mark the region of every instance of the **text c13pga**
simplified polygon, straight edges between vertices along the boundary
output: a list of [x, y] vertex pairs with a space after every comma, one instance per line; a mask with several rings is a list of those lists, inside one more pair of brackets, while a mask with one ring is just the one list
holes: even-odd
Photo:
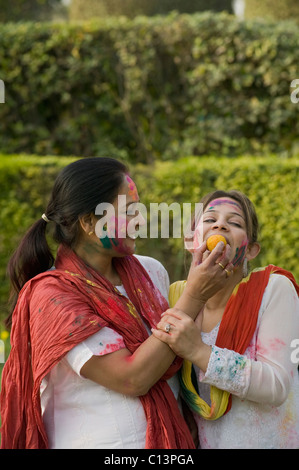
[[[296, 95], [299, 95], [299, 79], [293, 79], [290, 85], [291, 88], [294, 88], [296, 89], [291, 93], [290, 98], [292, 103], [297, 104], [299, 101], [299, 96]], [[294, 87], [298, 87], [296, 88]]]
[[299, 339], [293, 339], [290, 345], [292, 349], [294, 349], [291, 354], [291, 362], [294, 364], [299, 364]]

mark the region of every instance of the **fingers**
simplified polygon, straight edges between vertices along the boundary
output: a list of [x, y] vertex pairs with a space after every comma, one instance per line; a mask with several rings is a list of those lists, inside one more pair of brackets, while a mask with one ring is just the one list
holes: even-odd
[[205, 241], [198, 249], [194, 251], [192, 263], [193, 266], [199, 265], [204, 261], [209, 260], [207, 264], [211, 265], [216, 263], [218, 259], [218, 263], [221, 259], [225, 262], [225, 266], [228, 263], [231, 252], [231, 247], [227, 244], [225, 247], [223, 242], [219, 242], [214, 249], [210, 252], [207, 251], [207, 246]]
[[224, 244], [223, 242], [219, 242], [210, 254], [207, 260], [209, 264], [213, 265], [211, 264], [219, 263], [221, 260], [221, 263], [225, 266], [228, 264], [231, 253], [231, 246], [227, 244], [224, 248]]
[[159, 323], [157, 325], [157, 329], [162, 331], [166, 333], [167, 334], [171, 334], [175, 328], [178, 328], [179, 324], [184, 318], [188, 317], [186, 314], [178, 309], [174, 308], [170, 308], [161, 315], [161, 319]]
[[179, 330], [187, 326], [193, 325], [194, 321], [185, 313], [179, 309], [171, 308], [166, 311], [162, 314], [160, 322], [157, 324], [157, 328], [162, 331], [169, 334], [175, 330]]
[[163, 315], [160, 322], [156, 325], [156, 328], [152, 328], [151, 330], [153, 335], [154, 336], [161, 341], [165, 342], [166, 343], [170, 346], [171, 346], [172, 338], [172, 334], [175, 327], [174, 320], [175, 322], [175, 318], [174, 316], [167, 313], [167, 310]]
[[231, 247], [228, 245], [226, 245], [225, 249], [222, 256], [218, 260], [217, 258], [216, 263], [221, 266], [226, 274], [226, 277], [228, 277], [233, 273], [234, 267], [234, 266], [230, 260], [231, 256]]
[[166, 343], [171, 347], [173, 346], [173, 335], [178, 332], [178, 325], [175, 323], [180, 321], [175, 317], [171, 315], [165, 314], [161, 320], [156, 326], [156, 328], [152, 328], [151, 330], [153, 335], [160, 340]]
[[176, 316], [165, 312], [161, 320], [156, 327], [152, 329], [152, 333], [156, 338], [165, 343], [172, 349], [175, 354], [181, 357], [189, 357], [192, 352], [197, 349], [199, 337], [201, 341], [200, 331], [197, 327], [194, 321], [182, 311], [176, 311]]
[[[224, 287], [227, 282], [230, 275], [234, 272], [234, 268], [230, 261], [231, 257], [231, 248], [228, 243], [225, 247], [223, 242], [219, 242], [213, 250], [206, 255], [208, 250], [204, 251], [206, 247], [206, 243], [202, 244], [195, 256], [195, 261], [190, 268], [187, 280], [187, 285], [190, 295], [195, 298], [204, 303], [217, 292]], [[196, 260], [202, 260], [200, 264], [195, 264]]]
[[171, 346], [171, 344], [172, 338], [170, 334], [163, 331], [163, 330], [151, 328], [153, 329], [151, 330], [153, 335], [154, 336], [161, 341]]
[[165, 318], [166, 315], [168, 315], [178, 319], [182, 319], [187, 316], [183, 311], [177, 308], [173, 307], [168, 309], [164, 312], [162, 313], [161, 317]]
[[226, 274], [226, 277], [229, 277], [233, 270], [234, 266], [230, 261], [231, 253], [231, 249], [230, 245], [226, 245], [225, 248], [223, 242], [219, 242], [209, 255], [206, 262], [209, 266], [217, 265], [222, 269], [223, 269]]
[[206, 242], [205, 242], [201, 244], [199, 248], [194, 251], [193, 256], [192, 264], [196, 266], [202, 262], [204, 253], [206, 252], [207, 248]]

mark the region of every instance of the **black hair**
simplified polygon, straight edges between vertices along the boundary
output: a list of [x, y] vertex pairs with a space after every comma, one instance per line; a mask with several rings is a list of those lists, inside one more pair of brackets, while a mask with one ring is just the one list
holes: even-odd
[[[46, 218], [54, 224], [52, 237], [56, 243], [63, 244], [72, 248], [78, 239], [79, 231], [79, 218], [84, 215], [94, 213], [97, 205], [103, 202], [112, 203], [117, 196], [120, 187], [123, 182], [123, 177], [128, 171], [127, 167], [119, 161], [112, 158], [100, 157], [89, 157], [77, 160], [68, 165], [59, 173], [53, 186], [52, 193], [45, 212]], [[29, 228], [9, 262], [7, 270], [11, 283], [11, 312], [5, 321], [6, 327], [10, 327], [12, 312], [15, 306], [18, 295], [25, 283], [37, 275], [51, 268], [54, 262], [54, 258], [46, 237], [47, 222], [42, 217]]]

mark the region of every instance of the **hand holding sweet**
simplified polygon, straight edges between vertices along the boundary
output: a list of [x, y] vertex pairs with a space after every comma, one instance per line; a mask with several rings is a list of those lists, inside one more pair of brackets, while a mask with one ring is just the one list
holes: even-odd
[[228, 277], [228, 273], [233, 269], [233, 265], [229, 261], [231, 253], [231, 249], [229, 245], [224, 246], [224, 244], [221, 240], [216, 246], [209, 255], [204, 257], [204, 255], [207, 249], [207, 245], [205, 241], [193, 254], [193, 260], [190, 269], [185, 290], [187, 295], [204, 303], [226, 285]]

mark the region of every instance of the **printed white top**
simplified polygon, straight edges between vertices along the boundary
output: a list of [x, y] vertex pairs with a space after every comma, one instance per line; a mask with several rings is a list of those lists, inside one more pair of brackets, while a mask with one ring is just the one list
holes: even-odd
[[[106, 327], [75, 347], [54, 367], [43, 381], [41, 388], [41, 399], [43, 418], [51, 449], [95, 449], [100, 448], [107, 449], [144, 448], [147, 424], [142, 404], [138, 398], [126, 396], [106, 388], [81, 376], [80, 371], [83, 365], [94, 355], [103, 355], [125, 347], [122, 336], [111, 329]], [[152, 258], [141, 256], [136, 256], [164, 297], [168, 300], [169, 280], [167, 272], [160, 262]], [[178, 396], [179, 386], [177, 377], [173, 377], [169, 383], [177, 398]], [[122, 294], [126, 295], [124, 287], [117, 287]]]
[[299, 380], [298, 363], [291, 358], [295, 356], [291, 343], [295, 339], [299, 339], [299, 301], [294, 287], [286, 277], [276, 274], [272, 274], [264, 294], [259, 313], [257, 328], [250, 344], [243, 356], [233, 351], [216, 347], [215, 345], [219, 324], [210, 333], [202, 333], [203, 342], [213, 346], [207, 370], [205, 374], [196, 367], [200, 396], [210, 404], [210, 385], [214, 385], [233, 394], [231, 410], [227, 414], [215, 421], [208, 421], [196, 415], [201, 448], [220, 449], [262, 449], [299, 448]]

